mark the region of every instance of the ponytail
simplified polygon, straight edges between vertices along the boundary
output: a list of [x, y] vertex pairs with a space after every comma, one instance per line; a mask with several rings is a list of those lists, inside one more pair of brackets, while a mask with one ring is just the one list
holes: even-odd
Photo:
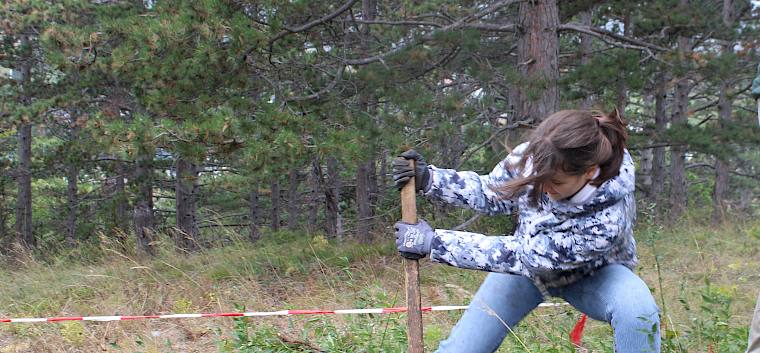
[[626, 128], [626, 123], [616, 107], [612, 112], [605, 116], [595, 116], [600, 130], [604, 137], [601, 144], [608, 145], [611, 153], [607, 159], [598, 163], [600, 168], [600, 175], [592, 182], [596, 187], [605, 181], [617, 176], [624, 157], [624, 152], [628, 136]]

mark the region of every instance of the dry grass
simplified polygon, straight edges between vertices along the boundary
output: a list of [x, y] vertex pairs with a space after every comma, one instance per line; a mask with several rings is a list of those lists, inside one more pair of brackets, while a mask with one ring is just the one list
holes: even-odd
[[[250, 246], [241, 242], [191, 255], [178, 255], [167, 250], [154, 260], [144, 262], [109, 249], [97, 264], [84, 265], [62, 259], [50, 265], [27, 258], [21, 269], [0, 272], [0, 315], [10, 317], [85, 315], [147, 314], [236, 311], [236, 304], [245, 306], [247, 310], [268, 311], [289, 308], [314, 308], [331, 309], [365, 307], [403, 306], [403, 271], [391, 244], [364, 246], [356, 244], [334, 245], [319, 237], [304, 241], [291, 234]], [[699, 309], [706, 281], [733, 299], [730, 327], [746, 326], [757, 294], [757, 283], [760, 278], [760, 224], [734, 222], [715, 230], [701, 225], [683, 225], [672, 231], [644, 229], [638, 231], [641, 264], [640, 273], [659, 299], [665, 297], [666, 323], [675, 334], [684, 334], [693, 329], [693, 319], [707, 315]], [[220, 343], [234, 336], [233, 319], [163, 320], [101, 323], [5, 324], [0, 329], [0, 352], [213, 352], [219, 350]], [[398, 338], [389, 332], [404, 328], [399, 315], [378, 315], [358, 321], [348, 316], [268, 318], [255, 319], [250, 332], [257, 333], [257, 327], [272, 327], [281, 333], [280, 341], [317, 343], [321, 324], [349, 338], [356, 328], [363, 332], [360, 339], [379, 341]], [[567, 307], [536, 310], [524, 322], [516, 333], [525, 346], [512, 337], [506, 341], [501, 351], [539, 351], [535, 347], [567, 344], [567, 335], [579, 314]], [[422, 268], [423, 305], [453, 305], [467, 303], [485, 274], [436, 265], [423, 261]], [[425, 315], [426, 343], [431, 347], [448, 333], [460, 313], [432, 313]], [[592, 350], [601, 351], [612, 342], [610, 330], [605, 324], [591, 322], [586, 337]], [[659, 257], [662, 287], [656, 269], [655, 254]], [[707, 342], [694, 342], [692, 347], [704, 347]], [[692, 305], [687, 312], [683, 303]]]

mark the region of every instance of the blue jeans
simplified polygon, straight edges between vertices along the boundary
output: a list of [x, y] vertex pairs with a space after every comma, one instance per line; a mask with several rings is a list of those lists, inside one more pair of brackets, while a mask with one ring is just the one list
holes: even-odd
[[[553, 288], [549, 290], [551, 295], [560, 297], [580, 311], [587, 314], [590, 318], [611, 323], [614, 331], [615, 352], [619, 353], [660, 352], [659, 310], [646, 284], [635, 274], [625, 266], [614, 264], [603, 267], [594, 274], [564, 287]], [[508, 274], [490, 273], [477, 292], [470, 305], [447, 339], [441, 342], [437, 352], [466, 353], [490, 353], [497, 350], [508, 333], [508, 327], [512, 328], [533, 309], [543, 302], [544, 298], [534, 284], [526, 277]]]

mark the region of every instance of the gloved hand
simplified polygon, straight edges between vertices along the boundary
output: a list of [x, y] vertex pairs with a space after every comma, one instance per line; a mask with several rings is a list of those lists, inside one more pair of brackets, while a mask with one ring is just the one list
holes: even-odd
[[[427, 164], [424, 159], [419, 153], [412, 149], [406, 151], [393, 160], [392, 166], [393, 170], [393, 179], [396, 187], [400, 189], [410, 181], [413, 175], [415, 178], [415, 187], [416, 191], [422, 191], [426, 190], [430, 181], [430, 172]], [[416, 170], [413, 170], [409, 165], [409, 160], [416, 160]]]
[[401, 256], [410, 259], [419, 259], [425, 257], [430, 253], [432, 240], [436, 233], [424, 220], [420, 219], [417, 224], [410, 224], [402, 222], [395, 223], [396, 237], [396, 242], [397, 248]]

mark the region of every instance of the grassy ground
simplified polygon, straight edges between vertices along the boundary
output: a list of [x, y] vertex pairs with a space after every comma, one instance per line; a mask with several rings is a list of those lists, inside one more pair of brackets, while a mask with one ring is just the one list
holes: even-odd
[[[403, 271], [390, 241], [382, 245], [334, 244], [319, 236], [308, 238], [303, 234], [278, 233], [253, 246], [240, 242], [194, 255], [179, 255], [167, 250], [152, 261], [140, 261], [116, 251], [105, 241], [100, 247], [62, 256], [48, 264], [26, 257], [16, 269], [0, 271], [0, 316], [23, 317], [78, 315], [112, 315], [233, 311], [242, 309], [267, 311], [295, 308], [328, 309], [403, 306]], [[747, 328], [760, 280], [760, 224], [735, 221], [715, 229], [698, 225], [682, 225], [668, 230], [653, 226], [641, 226], [637, 232], [641, 262], [639, 272], [652, 289], [663, 311], [664, 352], [741, 352], [746, 342]], [[300, 352], [312, 350], [362, 352], [400, 352], [405, 350], [405, 318], [402, 314], [351, 316], [301, 316], [236, 320], [227, 318], [141, 321], [101, 323], [7, 324], [0, 325], [0, 352]], [[535, 310], [505, 342], [499, 352], [574, 352], [567, 336], [580, 314], [569, 306]], [[423, 305], [466, 305], [485, 274], [437, 265], [421, 261]], [[461, 312], [425, 313], [425, 342], [429, 352], [446, 336]], [[605, 323], [590, 322], [583, 343], [590, 352], [611, 352], [612, 332]], [[98, 260], [84, 260], [96, 251]]]

